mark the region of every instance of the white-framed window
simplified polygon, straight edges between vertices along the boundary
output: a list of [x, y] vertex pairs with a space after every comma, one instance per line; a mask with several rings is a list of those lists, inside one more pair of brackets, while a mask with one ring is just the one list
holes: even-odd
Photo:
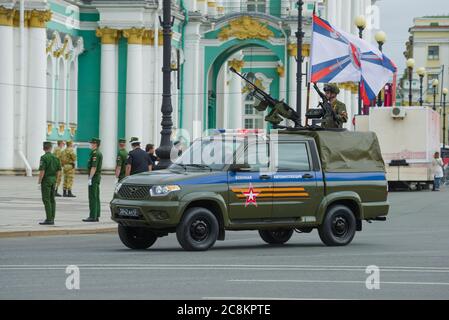
[[248, 12], [253, 12], [266, 13], [267, 11], [267, 0], [247, 0], [247, 8]]
[[428, 60], [439, 60], [439, 46], [429, 46], [428, 49]]
[[259, 111], [254, 108], [256, 101], [254, 97], [252, 95], [248, 94], [245, 99], [244, 104], [243, 120], [243, 124], [245, 129], [264, 129], [264, 112]]
[[[427, 77], [427, 89], [429, 94], [433, 94], [433, 81], [436, 79], [440, 80], [439, 79], [439, 75], [437, 74], [428, 74]], [[438, 93], [439, 85], [438, 87], [437, 85], [436, 90], [437, 95]]]

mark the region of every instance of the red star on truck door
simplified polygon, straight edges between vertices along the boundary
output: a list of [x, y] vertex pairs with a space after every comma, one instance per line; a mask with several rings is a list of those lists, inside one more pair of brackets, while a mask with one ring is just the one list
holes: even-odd
[[259, 193], [254, 191], [252, 184], [250, 183], [248, 191], [244, 191], [243, 194], [245, 195], [246, 199], [245, 207], [246, 207], [250, 204], [252, 204], [256, 206], [257, 207], [256, 197], [260, 194]]

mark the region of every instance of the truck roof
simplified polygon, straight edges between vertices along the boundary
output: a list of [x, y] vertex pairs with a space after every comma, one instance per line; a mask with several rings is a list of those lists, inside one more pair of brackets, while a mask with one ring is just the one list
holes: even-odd
[[323, 170], [326, 172], [385, 172], [385, 166], [376, 134], [373, 132], [355, 132], [343, 130], [321, 130], [313, 131], [303, 130], [291, 131], [287, 130], [285, 131], [279, 131], [279, 134], [297, 134], [311, 137], [315, 140], [321, 160]]

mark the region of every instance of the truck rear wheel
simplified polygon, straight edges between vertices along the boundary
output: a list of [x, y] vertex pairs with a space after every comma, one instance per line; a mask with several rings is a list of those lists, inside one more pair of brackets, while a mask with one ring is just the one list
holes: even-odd
[[318, 228], [320, 238], [325, 245], [330, 246], [344, 246], [350, 243], [355, 236], [356, 228], [356, 219], [352, 210], [347, 207], [343, 205], [336, 205], [329, 208], [322, 224]]
[[285, 229], [283, 230], [259, 230], [259, 234], [264, 241], [269, 244], [277, 245], [286, 243], [292, 236], [294, 230], [290, 229]]
[[219, 225], [216, 217], [211, 211], [205, 208], [195, 207], [187, 210], [177, 228], [176, 233], [178, 241], [182, 248], [189, 251], [203, 251], [207, 250], [214, 245], [218, 237], [219, 231]]
[[146, 249], [152, 246], [157, 240], [157, 236], [150, 230], [146, 228], [138, 227], [130, 227], [126, 226], [118, 225], [118, 231], [119, 237], [123, 244], [127, 247], [131, 249], [135, 249], [139, 250]]

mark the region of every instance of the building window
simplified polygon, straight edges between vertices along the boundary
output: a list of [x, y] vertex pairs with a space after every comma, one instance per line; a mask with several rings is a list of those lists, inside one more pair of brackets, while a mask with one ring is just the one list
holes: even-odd
[[263, 123], [264, 113], [256, 110], [254, 107], [255, 102], [256, 102], [254, 97], [250, 94], [248, 94], [245, 100], [244, 109], [244, 128], [247, 129], [263, 129]]
[[248, 12], [255, 12], [266, 13], [266, 0], [248, 0], [247, 3], [247, 8]]
[[429, 46], [428, 49], [428, 60], [439, 60], [439, 46]]
[[[428, 74], [427, 83], [427, 89], [429, 93], [429, 94], [433, 94], [433, 86], [432, 84], [435, 79], [439, 79], [439, 75], [437, 74]], [[436, 91], [438, 94], [438, 88], [437, 86]]]

